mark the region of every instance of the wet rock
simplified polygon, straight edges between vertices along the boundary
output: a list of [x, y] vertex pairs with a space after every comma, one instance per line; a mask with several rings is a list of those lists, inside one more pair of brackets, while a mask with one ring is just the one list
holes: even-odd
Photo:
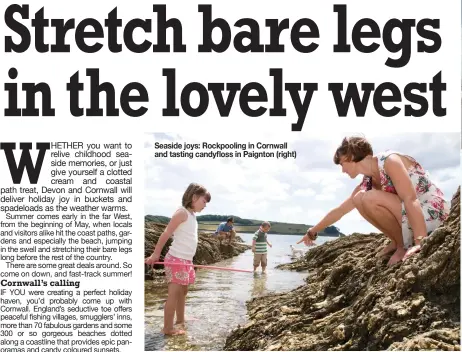
[[410, 339], [405, 339], [401, 342], [394, 342], [389, 348], [389, 350], [398, 350], [402, 351], [417, 350], [438, 350], [453, 351], [460, 350], [459, 335], [460, 337], [460, 328], [448, 329], [434, 330], [426, 333], [420, 334]]
[[460, 187], [453, 198], [450, 216], [444, 224], [433, 232], [423, 243], [421, 252], [389, 268], [386, 264], [391, 254], [381, 258], [375, 256], [389, 241], [381, 234], [353, 234], [310, 249], [304, 257], [293, 263], [279, 266], [286, 269], [307, 272], [306, 284], [294, 290], [284, 294], [256, 298], [247, 303], [250, 328], [236, 328], [227, 338], [224, 350], [419, 350], [460, 350]]
[[[199, 241], [195, 257], [193, 259], [193, 264], [205, 265], [214, 263], [240, 254], [251, 248], [251, 246], [244, 243], [242, 239], [237, 235], [234, 242], [229, 245], [224, 240], [222, 243], [215, 237], [207, 233], [199, 233]], [[145, 258], [151, 255], [159, 238], [166, 228], [167, 225], [153, 222], [147, 221], [145, 223]], [[153, 269], [151, 266], [145, 265], [145, 280], [159, 280], [164, 274], [163, 265], [154, 265]], [[161, 260], [166, 255], [173, 239], [169, 238], [161, 253]]]

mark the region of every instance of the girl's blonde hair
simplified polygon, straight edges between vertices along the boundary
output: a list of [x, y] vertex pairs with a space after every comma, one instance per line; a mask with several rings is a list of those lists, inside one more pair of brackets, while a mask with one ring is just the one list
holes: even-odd
[[211, 196], [207, 189], [201, 185], [196, 183], [191, 183], [186, 190], [182, 198], [182, 205], [186, 208], [192, 208], [192, 204], [193, 198], [194, 195], [201, 196], [205, 196], [206, 201], [209, 202], [211, 201]]

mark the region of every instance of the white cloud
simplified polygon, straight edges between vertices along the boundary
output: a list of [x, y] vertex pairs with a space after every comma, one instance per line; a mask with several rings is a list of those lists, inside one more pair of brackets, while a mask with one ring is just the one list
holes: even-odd
[[307, 188], [305, 189], [299, 189], [295, 190], [294, 195], [297, 196], [310, 197], [315, 195], [317, 193], [311, 188]]
[[291, 222], [298, 223], [301, 216], [303, 216], [304, 211], [302, 207], [298, 205], [294, 206], [290, 206], [282, 207], [280, 210], [281, 217], [283, 217], [285, 222]]
[[316, 195], [315, 200], [322, 201], [330, 200], [334, 200], [335, 199], [335, 195], [331, 193], [327, 194], [320, 194]]

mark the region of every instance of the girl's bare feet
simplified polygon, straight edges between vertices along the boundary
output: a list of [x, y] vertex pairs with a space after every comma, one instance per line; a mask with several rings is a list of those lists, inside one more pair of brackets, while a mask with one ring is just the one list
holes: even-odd
[[406, 250], [403, 248], [398, 248], [392, 256], [389, 261], [387, 265], [389, 266], [393, 265], [397, 263], [403, 259], [405, 254], [406, 254]]
[[174, 326], [176, 327], [180, 327], [181, 329], [185, 329], [185, 323], [184, 321], [182, 322], [175, 322]]
[[391, 241], [386, 247], [376, 254], [376, 257], [382, 257], [396, 250], [397, 248], [396, 243], [393, 241]]
[[183, 330], [174, 328], [168, 329], [164, 328], [160, 331], [165, 335], [173, 336], [176, 335], [184, 335], [186, 332]]

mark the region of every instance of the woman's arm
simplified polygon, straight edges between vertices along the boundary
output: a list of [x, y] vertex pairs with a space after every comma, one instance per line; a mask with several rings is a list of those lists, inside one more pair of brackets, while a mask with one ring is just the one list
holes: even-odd
[[360, 190], [360, 185], [358, 185], [347, 199], [341, 204], [337, 207], [333, 209], [317, 224], [311, 228], [311, 231], [318, 232], [335, 223], [340, 220], [343, 216], [352, 211], [355, 207], [353, 202], [353, 198]]
[[426, 228], [425, 221], [421, 206], [416, 194], [414, 187], [404, 164], [398, 154], [392, 154], [387, 159], [384, 164], [385, 171], [390, 177], [399, 197], [403, 201], [407, 216], [414, 234], [414, 239], [415, 245], [419, 245], [422, 238], [426, 237]]
[[[354, 196], [360, 191], [362, 185], [358, 185], [353, 191], [349, 197], [341, 204], [337, 207], [328, 212], [317, 224], [309, 230], [313, 232], [318, 232], [340, 220], [343, 216], [352, 211], [355, 207], [353, 200]], [[298, 244], [302, 242], [306, 242], [308, 238], [306, 234], [301, 240], [296, 243]]]
[[[169, 223], [164, 231], [159, 238], [159, 239], [152, 254], [148, 259], [156, 259], [152, 261], [157, 261], [159, 258], [162, 250], [167, 240], [171, 237], [173, 233], [178, 227], [181, 223], [187, 220], [187, 212], [183, 209], [178, 209], [172, 217]], [[147, 264], [151, 264], [148, 261]]]

